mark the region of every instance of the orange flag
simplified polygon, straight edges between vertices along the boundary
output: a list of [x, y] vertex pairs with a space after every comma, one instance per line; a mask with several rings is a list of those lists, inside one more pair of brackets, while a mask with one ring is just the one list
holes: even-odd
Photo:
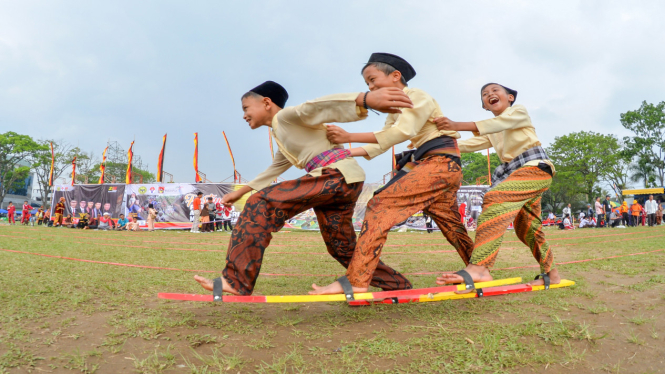
[[201, 182], [201, 180], [198, 169], [198, 133], [194, 133], [195, 137], [194, 138], [194, 142], [195, 148], [194, 153], [193, 164], [195, 171], [196, 175], [195, 178], [195, 182], [197, 183]]
[[102, 161], [100, 165], [100, 172], [101, 172], [98, 184], [104, 184], [105, 182], [105, 172], [106, 154], [108, 149], [108, 145], [103, 152], [103, 156]]
[[223, 135], [227, 145], [229, 151], [233, 166], [234, 174], [234, 183], [238, 183], [235, 181], [239, 178], [237, 178], [237, 173], [234, 159], [233, 155], [227, 136], [226, 136], [224, 131], [223, 130]]
[[54, 165], [54, 151], [52, 142], [50, 142], [50, 147], [52, 155], [52, 159], [50, 171], [49, 176], [49, 186], [53, 186]]
[[126, 184], [131, 184], [132, 182], [132, 177], [131, 179], [132, 172], [133, 146], [134, 142], [133, 140], [128, 151], [127, 155], [128, 163], [126, 173]]
[[75, 182], [76, 172], [76, 155], [72, 161], [72, 176], [71, 174], [72, 180], [71, 185], [73, 186]]
[[157, 166], [157, 182], [162, 183], [163, 181], [163, 162], [164, 158], [165, 146], [167, 137], [166, 133], [163, 137], [163, 143], [159, 156], [159, 158]]

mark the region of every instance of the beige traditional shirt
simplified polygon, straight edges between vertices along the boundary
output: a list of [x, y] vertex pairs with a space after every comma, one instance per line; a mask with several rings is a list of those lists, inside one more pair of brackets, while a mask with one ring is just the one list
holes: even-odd
[[[529, 115], [526, 109], [523, 105], [518, 104], [507, 108], [504, 112], [493, 118], [475, 122], [479, 131], [474, 133], [474, 137], [469, 139], [458, 141], [460, 152], [465, 153], [486, 149], [493, 147], [502, 162], [509, 162], [528, 149], [541, 145]], [[533, 166], [537, 165], [541, 162], [545, 162], [554, 170], [553, 164], [548, 160], [535, 160], [524, 164], [528, 166]]]
[[461, 136], [456, 131], [438, 130], [432, 119], [443, 116], [441, 109], [436, 101], [428, 94], [421, 89], [404, 87], [404, 91], [411, 100], [414, 107], [410, 108], [402, 109], [402, 113], [392, 113], [388, 115], [384, 126], [381, 130], [374, 132], [377, 140], [378, 144], [369, 144], [362, 147], [369, 154], [364, 158], [371, 159], [389, 150], [392, 146], [403, 142], [407, 140], [411, 140], [411, 144], [407, 147], [410, 149], [417, 148], [428, 141], [444, 135], [457, 139]]
[[[357, 107], [355, 101], [359, 93], [351, 93], [325, 96], [296, 106], [284, 108], [273, 117], [272, 124], [272, 134], [278, 146], [272, 165], [247, 184], [254, 190], [260, 190], [270, 185], [272, 181], [287, 170], [293, 165], [299, 169], [303, 169], [311, 159], [325, 151], [335, 148], [343, 148], [343, 146], [331, 143], [327, 138], [327, 133], [325, 123], [334, 122], [353, 122], [367, 118], [367, 111], [363, 108]], [[345, 178], [346, 183], [353, 183], [365, 181], [365, 175], [364, 171], [352, 156], [322, 168], [317, 168], [307, 174], [314, 176], [320, 176], [323, 169], [329, 168], [339, 170]]]

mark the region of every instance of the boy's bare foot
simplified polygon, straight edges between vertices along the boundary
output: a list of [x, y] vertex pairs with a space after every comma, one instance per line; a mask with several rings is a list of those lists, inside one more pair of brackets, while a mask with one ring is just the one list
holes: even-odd
[[[558, 273], [558, 269], [554, 269], [547, 273], [550, 279], [550, 284], [560, 284], [561, 280], [561, 278], [559, 274]], [[534, 280], [530, 282], [528, 282], [529, 285], [534, 286], [540, 286], [544, 285], [544, 280], [541, 278], [537, 279], [539, 280]]]
[[[493, 277], [491, 276], [489, 271], [486, 267], [477, 265], [469, 264], [464, 270], [469, 273], [475, 283], [480, 282], [485, 282], [492, 281]], [[446, 272], [437, 278], [436, 283], [440, 285], [463, 283], [464, 279], [459, 275], [454, 273], [450, 273]], [[456, 291], [456, 293], [465, 293], [473, 291], [471, 290], [466, 290], [462, 291]]]
[[[308, 294], [313, 295], [323, 295], [340, 294], [344, 293], [343, 289], [341, 285], [337, 280], [331, 284], [327, 286], [317, 286], [316, 284], [312, 284], [313, 290], [308, 292]], [[369, 288], [352, 287], [354, 293], [360, 293], [367, 292]]]
[[[213, 280], [203, 277], [196, 275], [195, 274], [194, 278], [203, 288], [209, 291], [213, 291]], [[230, 286], [223, 276], [221, 278], [223, 286], [223, 292], [227, 292], [236, 295], [240, 295], [237, 291], [230, 287]]]

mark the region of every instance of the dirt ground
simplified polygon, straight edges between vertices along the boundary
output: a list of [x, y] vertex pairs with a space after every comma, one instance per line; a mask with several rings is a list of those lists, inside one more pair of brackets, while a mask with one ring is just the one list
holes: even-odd
[[[123, 233], [12, 226], [0, 227], [0, 373], [48, 372], [119, 373], [285, 373], [450, 373], [487, 372], [512, 373], [552, 372], [665, 373], [665, 264], [665, 226], [618, 229], [547, 230], [562, 276], [577, 283], [571, 288], [474, 299], [351, 308], [343, 303], [241, 304], [170, 301], [157, 298], [157, 292], [206, 293], [193, 281], [194, 269], [216, 271], [222, 268], [229, 237], [227, 233], [193, 235], [179, 232]], [[255, 294], [272, 295], [305, 294], [311, 283], [326, 284], [344, 271], [328, 254], [317, 232], [278, 232], [266, 254]], [[464, 265], [440, 233], [391, 233], [382, 260], [408, 275], [416, 287], [433, 287], [437, 271], [460, 269]], [[530, 252], [510, 231], [506, 236], [493, 274], [495, 278], [522, 277], [525, 283], [539, 272]], [[164, 270], [78, 261], [74, 259], [180, 269]], [[265, 274], [289, 274], [293, 276], [273, 276]], [[69, 258], [43, 257], [38, 254]]]

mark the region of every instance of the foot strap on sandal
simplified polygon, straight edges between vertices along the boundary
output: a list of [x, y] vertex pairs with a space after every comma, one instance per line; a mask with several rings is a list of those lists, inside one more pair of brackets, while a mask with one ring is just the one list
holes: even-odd
[[339, 285], [341, 285], [345, 295], [347, 301], [353, 301], [355, 300], [354, 295], [353, 288], [348, 279], [346, 276], [343, 276], [336, 280], [341, 284]]
[[473, 280], [470, 274], [465, 270], [461, 270], [456, 272], [455, 273], [463, 278], [465, 285], [465, 289], [468, 290], [473, 290], [475, 289], [475, 285]]
[[221, 302], [223, 301], [222, 294], [223, 288], [223, 284], [220, 276], [217, 278], [213, 279], [213, 301], [216, 302]]
[[550, 277], [545, 273], [543, 273], [538, 275], [533, 279], [536, 280], [537, 280], [542, 277], [544, 284], [545, 290], [549, 290], [550, 286]]

